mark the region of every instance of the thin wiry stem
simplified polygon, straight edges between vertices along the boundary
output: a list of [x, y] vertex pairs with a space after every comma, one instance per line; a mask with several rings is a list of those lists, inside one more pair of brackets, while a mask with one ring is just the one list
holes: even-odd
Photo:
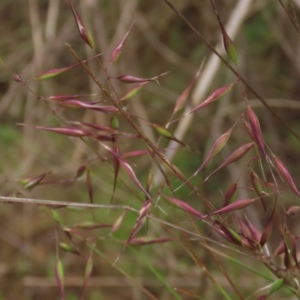
[[137, 210], [126, 205], [121, 206], [119, 205], [108, 205], [100, 204], [82, 203], [74, 202], [62, 201], [50, 200], [38, 199], [28, 198], [10, 197], [0, 196], [0, 202], [5, 203], [18, 203], [33, 204], [51, 206], [56, 206], [54, 207], [60, 206], [64, 207], [65, 206], [72, 207], [85, 208], [89, 208], [110, 209], [116, 209], [129, 210], [138, 213], [138, 211]]

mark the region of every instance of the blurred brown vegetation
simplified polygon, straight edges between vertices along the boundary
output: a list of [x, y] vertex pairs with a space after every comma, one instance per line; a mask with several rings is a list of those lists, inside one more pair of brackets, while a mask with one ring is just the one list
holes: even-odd
[[[80, 67], [47, 81], [38, 82], [33, 79], [45, 70], [69, 66], [77, 62], [64, 46], [67, 42], [84, 58], [93, 56], [93, 52], [84, 45], [80, 38], [70, 9], [66, 1], [52, 0], [2, 0], [0, 4], [0, 16], [1, 58], [7, 68], [1, 67], [0, 78], [0, 113], [1, 119], [0, 140], [1, 148], [0, 165], [2, 177], [1, 186], [1, 195], [21, 195], [28, 198], [47, 199], [78, 202], [89, 202], [84, 179], [71, 186], [65, 185], [42, 185], [26, 193], [16, 181], [51, 171], [48, 180], [55, 180], [73, 178], [79, 166], [95, 156], [81, 140], [68, 138], [34, 129], [33, 125], [60, 126], [50, 109], [57, 109], [54, 104], [45, 105], [34, 95], [85, 94], [95, 93], [94, 100], [102, 100], [97, 87]], [[94, 36], [97, 53], [103, 52], [101, 61], [104, 66], [108, 65], [110, 53], [135, 19], [134, 25], [120, 58], [110, 71], [112, 76], [126, 73], [141, 77], [152, 77], [166, 71], [171, 72], [160, 80], [160, 85], [153, 83], [149, 84], [128, 102], [129, 109], [142, 118], [164, 126], [171, 115], [175, 101], [194, 76], [204, 59], [204, 70], [213, 55], [190, 29], [170, 9], [162, 0], [141, 1], [135, 0], [73, 0], [74, 4]], [[277, 1], [251, 1], [234, 39], [239, 58], [240, 72], [255, 89], [295, 131], [300, 133], [299, 113], [300, 105], [299, 100], [300, 84], [299, 37], [282, 8]], [[20, 204], [2, 204], [0, 212], [0, 299], [58, 299], [59, 295], [54, 276], [54, 266], [56, 254], [55, 223], [48, 212], [37, 206]], [[229, 128], [245, 108], [239, 88], [237, 87], [218, 103], [196, 114], [181, 139], [197, 152], [178, 149], [173, 161], [188, 177], [196, 170], [214, 140]], [[200, 271], [178, 245], [143, 248], [144, 256], [168, 278], [171, 285], [182, 287], [187, 286], [199, 294], [214, 297], [214, 293]], [[298, 164], [299, 142], [271, 116], [258, 100], [248, 94], [251, 103], [260, 119], [264, 136], [269, 146], [288, 166], [297, 184], [300, 180]], [[85, 299], [146, 299], [141, 291], [131, 285], [109, 263], [95, 255], [94, 270]], [[187, 0], [171, 1], [213, 46], [220, 43], [220, 29], [209, 1]], [[130, 251], [121, 257], [120, 265], [153, 293], [159, 299], [174, 299]], [[82, 245], [83, 257], [62, 253], [61, 257], [66, 269], [66, 299], [79, 299], [85, 263], [89, 252]], [[95, 203], [109, 203], [113, 184], [113, 172], [103, 164], [92, 164]], [[201, 76], [196, 86], [206, 90], [199, 100], [195, 92], [191, 94], [190, 103], [196, 103], [219, 87], [235, 80], [234, 75], [221, 63], [208, 80]], [[240, 169], [234, 165], [203, 187], [203, 193], [218, 198], [239, 175]], [[109, 124], [109, 118], [103, 114], [73, 110], [62, 113], [69, 120], [103, 124]], [[240, 0], [214, 1], [225, 25], [229, 23]], [[132, 196], [130, 188], [120, 181], [115, 196], [116, 203], [138, 206]], [[84, 211], [58, 211], [66, 224], [90, 220], [92, 213]], [[100, 251], [113, 261], [123, 246], [104, 238], [99, 244]], [[134, 159], [135, 171], [144, 183], [149, 162], [143, 158]], [[246, 141], [242, 130], [236, 129], [229, 148], [234, 149]], [[141, 141], [123, 139], [122, 152], [141, 148]], [[95, 212], [98, 221], [115, 219], [121, 211]], [[144, 132], [154, 141], [158, 138], [149, 123], [136, 119]], [[282, 202], [288, 204], [295, 202], [295, 196], [282, 184]], [[248, 294], [257, 287], [255, 279], [249, 282], [246, 275], [240, 283]], [[123, 232], [119, 234], [119, 239], [126, 239], [135, 220], [134, 216], [130, 216]], [[291, 15], [300, 16], [300, 1], [294, 1], [294, 13], [289, 5], [293, 1], [285, 1]], [[101, 82], [106, 82], [106, 74], [92, 61], [88, 64], [96, 71]], [[21, 84], [13, 81], [12, 75], [7, 69], [28, 81], [29, 91]], [[123, 94], [129, 87], [114, 80], [113, 84], [118, 93]], [[130, 126], [121, 118], [122, 130], [132, 132]], [[135, 191], [133, 184], [122, 174], [123, 180]], [[184, 188], [178, 192], [183, 197], [187, 197]], [[204, 178], [214, 167], [199, 175]], [[60, 240], [64, 241], [64, 234], [58, 233]], [[227, 284], [215, 271], [222, 284]], [[175, 132], [178, 124], [169, 127]], [[163, 141], [162, 146], [167, 148], [168, 142]], [[292, 228], [296, 228], [298, 223], [293, 221]], [[160, 230], [154, 226], [153, 232]], [[27, 124], [19, 127], [18, 123]]]

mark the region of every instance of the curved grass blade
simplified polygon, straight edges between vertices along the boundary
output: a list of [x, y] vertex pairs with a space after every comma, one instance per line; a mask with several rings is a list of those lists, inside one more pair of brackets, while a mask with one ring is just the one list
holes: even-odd
[[94, 41], [91, 34], [85, 27], [83, 22], [81, 18], [75, 9], [70, 0], [67, 0], [70, 6], [80, 35], [86, 44], [92, 49], [94, 49]]
[[114, 129], [108, 126], [106, 126], [94, 124], [84, 122], [80, 122], [80, 124], [93, 128], [100, 131], [106, 131], [112, 133], [114, 133], [119, 132]]
[[144, 223], [146, 219], [145, 217], [147, 216], [151, 209], [151, 200], [148, 200], [144, 202], [139, 212], [139, 214], [137, 220], [131, 233], [128, 239], [125, 244], [125, 246], [123, 250], [124, 251], [130, 243], [131, 241], [136, 235]]
[[264, 230], [261, 235], [260, 244], [262, 247], [266, 244], [270, 237], [272, 232], [273, 223], [275, 211], [276, 205], [275, 203], [273, 211], [271, 215], [267, 225], [265, 229]]
[[118, 230], [121, 225], [127, 214], [128, 210], [124, 210], [123, 212], [116, 220], [113, 224], [111, 229], [110, 234], [112, 234]]
[[97, 223], [86, 221], [87, 222], [83, 222], [75, 224], [71, 226], [68, 227], [71, 228], [78, 228], [82, 230], [93, 230], [103, 228], [107, 228], [112, 226], [111, 224], [101, 223]]
[[144, 188], [139, 181], [131, 167], [124, 159], [120, 158], [119, 161], [121, 166], [133, 181], [145, 194], [147, 198], [147, 199], [151, 199], [151, 197]]
[[204, 216], [204, 215], [181, 200], [172, 197], [164, 196], [167, 200], [179, 208], [190, 214], [192, 214], [200, 218], [203, 218]]
[[152, 198], [150, 196], [141, 184], [138, 179], [130, 165], [125, 161], [125, 159], [113, 150], [107, 146], [103, 144], [101, 145], [106, 149], [114, 156], [118, 159], [121, 167], [129, 176], [132, 180], [145, 194], [148, 200]]
[[240, 231], [241, 232], [243, 237], [247, 239], [247, 241], [250, 241], [252, 237], [251, 231], [250, 230], [246, 224], [236, 215], [238, 214], [233, 213], [233, 215], [239, 227]]
[[231, 61], [235, 64], [237, 63], [237, 55], [235, 47], [233, 42], [230, 38], [225, 29], [223, 25], [220, 17], [217, 10], [214, 5], [214, 4], [212, 0], [210, 0], [212, 6], [214, 10], [218, 20], [219, 24], [221, 28], [223, 39], [224, 47], [227, 54]]
[[215, 101], [219, 99], [229, 92], [233, 86], [237, 81], [234, 82], [228, 85], [222, 87], [218, 89], [214, 92], [205, 100], [200, 104], [190, 111], [182, 116], [181, 118], [177, 119], [178, 120], [195, 112], [205, 107]]
[[232, 201], [236, 198], [237, 194], [237, 182], [236, 182], [232, 184], [226, 192], [223, 200], [223, 207], [227, 206], [229, 203], [234, 202]]
[[246, 121], [244, 119], [244, 122], [243, 122], [247, 132], [251, 139], [257, 144], [258, 144], [258, 142], [256, 138], [257, 137], [255, 137], [250, 124]]
[[128, 30], [125, 34], [121, 41], [113, 50], [110, 57], [110, 63], [113, 64], [119, 57], [124, 46], [128, 36], [131, 30], [134, 23], [133, 21]]
[[258, 196], [262, 196], [263, 193], [262, 186], [259, 179], [258, 175], [253, 171], [251, 171], [250, 174], [251, 183], [254, 189]]
[[51, 173], [52, 172], [47, 172], [32, 178], [18, 180], [17, 182], [24, 185], [23, 188], [29, 191], [31, 191], [34, 187], [38, 186], [41, 182], [47, 175]]
[[163, 237], [159, 238], [144, 236], [142, 236], [140, 237], [133, 238], [130, 240], [130, 244], [140, 245], [140, 246], [144, 245], [155, 244], [160, 244], [172, 241], [172, 239], [171, 238]]
[[152, 81], [156, 81], [161, 77], [166, 75], [170, 72], [165, 72], [161, 74], [151, 78], [143, 78], [137, 77], [127, 74], [123, 74], [116, 77], [116, 79], [118, 79], [124, 83], [143, 83]]
[[259, 244], [261, 239], [261, 234], [252, 223], [246, 216], [246, 218], [247, 224], [252, 236], [252, 240], [256, 243], [254, 244]]
[[169, 131], [164, 127], [156, 124], [151, 123], [152, 127], [162, 136], [166, 138], [174, 141], [178, 143], [187, 148], [189, 148], [189, 147], [179, 140]]
[[139, 90], [144, 86], [150, 82], [148, 81], [144, 82], [142, 82], [136, 85], [127, 91], [120, 100], [122, 101], [127, 100], [131, 98], [136, 95]]
[[62, 102], [60, 102], [61, 107], [62, 106], [74, 108], [81, 108], [90, 109], [95, 111], [99, 111], [105, 113], [111, 113], [118, 114], [119, 112], [119, 111], [116, 107], [108, 105], [98, 105], [94, 103], [89, 103], [78, 100], [72, 99], [70, 100], [66, 100]]
[[81, 165], [77, 170], [76, 174], [72, 182], [72, 183], [74, 182], [85, 173], [87, 168], [86, 167], [85, 165]]
[[68, 67], [56, 69], [52, 69], [44, 72], [35, 78], [37, 80], [43, 80], [51, 78], [61, 74], [79, 65], [80, 64], [76, 64]]
[[[243, 238], [236, 232], [232, 229], [222, 224], [223, 223], [216, 222], [220, 228], [218, 228], [214, 227], [215, 230], [222, 236], [230, 242], [239, 245], [244, 245], [248, 242], [244, 239], [243, 241]], [[248, 244], [247, 245], [248, 247]]]
[[127, 152], [122, 154], [122, 157], [125, 158], [136, 157], [144, 155], [149, 154], [149, 150], [135, 150], [133, 151]]
[[62, 101], [74, 99], [74, 98], [85, 97], [97, 96], [97, 94], [77, 94], [73, 95], [57, 95], [47, 96], [46, 98], [50, 100], [57, 101]]
[[94, 134], [90, 131], [73, 127], [51, 127], [37, 126], [34, 128], [53, 132], [59, 134], [75, 137], [81, 137], [90, 136]]
[[232, 129], [230, 129], [216, 140], [216, 141], [212, 147], [207, 157], [202, 164], [197, 170], [194, 174], [193, 176], [197, 175], [199, 171], [203, 169], [211, 160], [214, 156], [218, 154], [224, 147], [229, 139], [232, 131]]
[[268, 292], [268, 296], [272, 294], [281, 288], [284, 282], [284, 279], [282, 278], [278, 278], [280, 279], [276, 279], [272, 284]]
[[191, 177], [189, 178], [182, 184], [174, 190], [174, 192], [181, 188], [184, 185], [188, 182], [194, 177], [209, 163], [211, 159], [221, 151], [225, 145], [226, 145], [231, 133], [232, 129], [232, 128], [225, 133], [219, 138], [217, 140], [212, 147], [207, 157], [204, 161]]
[[59, 243], [59, 247], [64, 251], [68, 253], [76, 254], [77, 255], [81, 255], [79, 251], [74, 247], [66, 243]]
[[274, 155], [272, 155], [275, 163], [275, 165], [279, 173], [287, 182], [291, 188], [298, 197], [300, 197], [300, 193], [297, 188], [291, 176], [286, 167], [280, 159]]
[[206, 182], [206, 181], [220, 170], [223, 168], [236, 161], [243, 157], [253, 146], [255, 144], [252, 142], [242, 146], [233, 152], [218, 168], [203, 181]]
[[247, 199], [239, 200], [224, 207], [209, 214], [206, 216], [211, 216], [213, 215], [226, 213], [231, 212], [242, 209], [254, 203], [257, 199], [253, 199], [255, 198], [251, 199]]
[[175, 108], [174, 106], [173, 114], [174, 114], [180, 110], [182, 108], [186, 101], [194, 84], [200, 73], [200, 71], [201, 67], [200, 67], [196, 74], [189, 85], [188, 86], [177, 99], [175, 103]]
[[263, 139], [259, 121], [253, 110], [252, 110], [250, 106], [248, 106], [247, 109], [247, 113], [251, 128], [252, 128], [252, 131], [255, 138], [255, 140], [262, 153], [263, 153], [265, 158], [267, 157], [267, 155], [265, 147], [265, 143]]
[[225, 50], [226, 51], [228, 56], [231, 60], [232, 62], [236, 64], [237, 62], [237, 53], [233, 42], [230, 38], [225, 29], [222, 23], [220, 23], [221, 28], [223, 37], [223, 41]]
[[[78, 63], [68, 67], [56, 69], [49, 70], [44, 72], [40, 75], [35, 78], [37, 80], [42, 80], [54, 77], [62, 73], [72, 69], [80, 65], [80, 63]], [[56, 100], [61, 101], [72, 98], [77, 97], [89, 96], [93, 96], [93, 94], [85, 94], [81, 95], [58, 95], [46, 97], [50, 100]], [[95, 55], [85, 60], [82, 61], [85, 62], [86, 62], [102, 55], [102, 53]]]

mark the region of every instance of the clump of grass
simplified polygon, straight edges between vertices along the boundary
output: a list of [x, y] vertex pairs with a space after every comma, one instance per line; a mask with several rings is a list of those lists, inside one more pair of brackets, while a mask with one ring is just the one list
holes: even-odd
[[[289, 220], [300, 210], [295, 202], [289, 208], [282, 201], [279, 181], [283, 179], [298, 200], [300, 193], [289, 170], [265, 139], [265, 133], [260, 124], [260, 120], [248, 99], [246, 89], [250, 90], [275, 117], [283, 124], [286, 131], [300, 141], [299, 137], [242, 76], [239, 67], [238, 51], [228, 33], [214, 4], [210, 1], [221, 31], [224, 45], [229, 61], [221, 55], [169, 1], [165, 0], [166, 4], [178, 15], [179, 19], [195, 33], [235, 76], [234, 80], [219, 86], [199, 104], [192, 107], [188, 103], [188, 98], [202, 71], [200, 67], [189, 84], [178, 97], [172, 110], [156, 112], [162, 116], [160, 125], [137, 114], [133, 109], [135, 98], [140, 91], [152, 85], [161, 85], [168, 76], [168, 71], [151, 77], [137, 76], [129, 72], [116, 75], [116, 66], [120, 61], [135, 25], [131, 24], [109, 54], [98, 53], [94, 39], [71, 1], [68, 2], [81, 38], [85, 44], [92, 49], [89, 57], [85, 58], [70, 45], [66, 44], [67, 51], [76, 62], [70, 66], [42, 71], [32, 81], [39, 82], [60, 76], [76, 68], [80, 68], [93, 86], [96, 93], [44, 95], [39, 94], [31, 86], [31, 81], [11, 72], [13, 79], [31, 94], [51, 115], [56, 125], [28, 123], [21, 124], [24, 128], [38, 129], [47, 134], [58, 135], [80, 141], [89, 154], [74, 169], [74, 174], [67, 178], [59, 178], [57, 172], [45, 171], [41, 174], [16, 180], [22, 187], [18, 192], [19, 197], [0, 197], [2, 201], [40, 204], [48, 216], [53, 219], [58, 233], [55, 269], [55, 275], [61, 299], [67, 299], [68, 290], [64, 286], [67, 276], [64, 270], [63, 252], [82, 258], [86, 261], [80, 299], [84, 299], [97, 264], [95, 257], [102, 260], [115, 269], [145, 296], [151, 299], [163, 299], [164, 295], [178, 299], [192, 298], [203, 299], [203, 294], [226, 299], [266, 299], [282, 290], [300, 299], [298, 278], [299, 270], [297, 243], [299, 236], [290, 229]], [[244, 108], [241, 114], [227, 126], [204, 155], [200, 154], [202, 161], [192, 174], [187, 174], [166, 155], [170, 148], [164, 146], [168, 141], [185, 154], [183, 164], [199, 154], [197, 149], [176, 135], [174, 128], [178, 124], [223, 100], [233, 90], [238, 93]], [[176, 256], [168, 252], [177, 251], [177, 247], [199, 272], [210, 291], [205, 292], [174, 284], [168, 280], [169, 274], [160, 269], [154, 255], [162, 251], [164, 261]], [[31, 199], [26, 196], [34, 189], [47, 185], [53, 188], [63, 185], [72, 189], [77, 184], [81, 186], [83, 182], [89, 203], [82, 203], [77, 197], [73, 202]], [[163, 294], [138, 281], [131, 267], [126, 267], [127, 252], [134, 252], [133, 257], [141, 265], [165, 288]], [[250, 272], [247, 277], [266, 281], [259, 286], [243, 287], [238, 277], [231, 273], [231, 266]], [[97, 172], [107, 173], [110, 181], [108, 197], [101, 198], [94, 188], [101, 184]], [[216, 202], [216, 195], [205, 194], [207, 185], [222, 186], [220, 180], [226, 181], [227, 187]], [[68, 209], [85, 209], [88, 221], [78, 215], [73, 223], [65, 219]], [[231, 165], [237, 165], [238, 175], [231, 181], [223, 178]], [[155, 131], [158, 140], [153, 141], [140, 124], [144, 124]], [[136, 171], [135, 162], [140, 157], [146, 171], [140, 174]], [[172, 264], [171, 274], [175, 273], [179, 263]], [[259, 270], [251, 266], [250, 259], [259, 265]], [[85, 114], [98, 114], [86, 121]], [[144, 253], [136, 247], [149, 247]], [[158, 249], [156, 253], [151, 253], [153, 244]], [[109, 214], [105, 219], [99, 210]], [[81, 119], [73, 111], [84, 114]], [[226, 156], [219, 157], [227, 150]], [[128, 151], [127, 143], [132, 145]], [[216, 276], [216, 269], [221, 276]]]

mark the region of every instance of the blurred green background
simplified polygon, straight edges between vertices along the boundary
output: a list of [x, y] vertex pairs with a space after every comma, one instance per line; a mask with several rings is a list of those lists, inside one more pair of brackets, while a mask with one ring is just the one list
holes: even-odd
[[[219, 64], [212, 53], [181, 19], [161, 0], [76, 0], [72, 2], [94, 37], [96, 48], [95, 53], [85, 45], [79, 35], [71, 10], [66, 1], [52, 0], [2, 0], [0, 4], [0, 56], [3, 62], [0, 71], [0, 143], [1, 195], [75, 202], [90, 203], [84, 176], [71, 185], [63, 182], [72, 179], [81, 165], [86, 165], [92, 170], [94, 203], [109, 204], [113, 187], [114, 175], [109, 155], [96, 141], [90, 142], [108, 162], [95, 161], [95, 154], [79, 139], [66, 137], [35, 129], [34, 126], [62, 126], [55, 114], [69, 121], [85, 122], [109, 126], [110, 116], [98, 112], [79, 110], [64, 110], [52, 101], [44, 102], [37, 96], [93, 94], [90, 100], [110, 104], [84, 71], [78, 67], [49, 80], [38, 81], [34, 78], [46, 70], [67, 67], [77, 62], [64, 45], [69, 43], [83, 59], [102, 52], [100, 61], [90, 60], [89, 65], [106, 88], [110, 88], [103, 68], [108, 67], [107, 73], [112, 77], [122, 74], [129, 74], [140, 77], [151, 77], [169, 71], [159, 82], [146, 85], [134, 98], [126, 102], [127, 109], [140, 117], [134, 120], [155, 144], [159, 137], [148, 122], [164, 125], [169, 121], [177, 98], [189, 84], [203, 61], [202, 71], [187, 101], [188, 107], [193, 107], [218, 88], [234, 81], [235, 77], [225, 65]], [[300, 133], [299, 112], [300, 73], [299, 50], [299, 35], [278, 1], [223, 0], [215, 3], [222, 20], [237, 48], [239, 70], [244, 78], [295, 131]], [[54, 275], [57, 242], [69, 242], [64, 233], [60, 230], [51, 216], [50, 209], [35, 205], [18, 204], [1, 204], [0, 217], [0, 299], [60, 299]], [[177, 242], [142, 247], [134, 246], [140, 256], [128, 249], [122, 255], [117, 265], [159, 299], [174, 299], [172, 295], [147, 267], [146, 261], [158, 270], [171, 285], [197, 293], [205, 299], [217, 299], [218, 295], [201, 271]], [[196, 113], [186, 129], [178, 121], [168, 128], [193, 150], [185, 149], [181, 146], [177, 149], [163, 138], [158, 145], [169, 155], [175, 151], [172, 161], [187, 177], [191, 176], [203, 160], [214, 140], [230, 128], [245, 109], [240, 87], [236, 85], [221, 101]], [[88, 237], [98, 237], [97, 247], [109, 261], [94, 253], [94, 268], [85, 299], [147, 299], [146, 295], [128, 279], [111, 265], [121, 251], [136, 221], [136, 214], [128, 213], [119, 231], [111, 239], [108, 228], [83, 233]], [[251, 105], [259, 117], [266, 142], [269, 146], [287, 165], [296, 183], [300, 180], [298, 164], [299, 142], [246, 90]], [[211, 45], [222, 51], [220, 26], [208, 0], [172, 0], [173, 4], [199, 31]], [[81, 242], [77, 242], [82, 254], [78, 256], [58, 251], [65, 268], [66, 299], [80, 299], [85, 265], [90, 250]], [[217, 206], [221, 204], [222, 194], [240, 175], [247, 163], [239, 163], [218, 174], [200, 189], [202, 193]], [[59, 209], [62, 220], [66, 225], [95, 220], [99, 223], [112, 223], [123, 210], [77, 210]], [[128, 205], [139, 209], [144, 196], [125, 173], [121, 170], [114, 199], [115, 204]], [[192, 182], [197, 185], [216, 168], [225, 157], [240, 145], [250, 141], [240, 123], [233, 132], [228, 148]], [[224, 265], [247, 296], [265, 284], [244, 270], [228, 264], [224, 258]], [[156, 210], [157, 217], [194, 230], [184, 215], [159, 201], [167, 213]], [[210, 259], [208, 254], [195, 240], [193, 244], [197, 252], [218, 281], [234, 295], [226, 280]], [[144, 156], [129, 159], [141, 183], [146, 186], [148, 172], [152, 161]], [[51, 171], [47, 178], [48, 183], [27, 191], [16, 181], [33, 177]], [[120, 57], [112, 67], [109, 63], [110, 53], [120, 41], [134, 20], [133, 27]], [[146, 147], [141, 141], [124, 137], [118, 142], [122, 153]], [[280, 183], [282, 206], [289, 205], [298, 201], [286, 185]], [[184, 186], [176, 195], [200, 209], [205, 209]], [[154, 236], [167, 236], [158, 222], [142, 229], [142, 233]], [[300, 16], [300, 3], [296, 1], [283, 1], [293, 19]], [[111, 78], [115, 91], [121, 95], [129, 89], [128, 85]], [[259, 209], [251, 211], [258, 227], [266, 224]], [[134, 134], [133, 129], [120, 117], [121, 130]], [[165, 183], [154, 167], [157, 188]], [[26, 86], [13, 80], [12, 74], [18, 74], [26, 82]], [[298, 219], [292, 219], [290, 227], [297, 234]], [[198, 221], [203, 235], [212, 234]], [[169, 174], [173, 187], [179, 186], [179, 182]], [[249, 185], [249, 179], [246, 175], [241, 181], [241, 185]], [[175, 228], [171, 234], [183, 239]], [[242, 189], [241, 198], [248, 192]], [[192, 299], [185, 294], [182, 299]], [[262, 266], [253, 260], [253, 265]], [[51, 181], [62, 182], [51, 185]]]

